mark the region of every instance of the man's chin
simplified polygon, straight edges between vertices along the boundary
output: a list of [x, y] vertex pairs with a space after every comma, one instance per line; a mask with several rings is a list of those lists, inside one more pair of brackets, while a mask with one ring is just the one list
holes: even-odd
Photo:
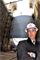
[[35, 39], [32, 37], [30, 37], [30, 39]]

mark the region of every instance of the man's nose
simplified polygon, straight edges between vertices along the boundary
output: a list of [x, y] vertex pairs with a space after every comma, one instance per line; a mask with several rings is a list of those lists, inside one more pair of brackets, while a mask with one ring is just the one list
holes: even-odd
[[29, 32], [32, 34], [32, 31]]

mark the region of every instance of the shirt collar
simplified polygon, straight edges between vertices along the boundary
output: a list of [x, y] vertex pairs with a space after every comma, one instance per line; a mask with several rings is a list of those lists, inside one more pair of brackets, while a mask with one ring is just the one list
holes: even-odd
[[36, 40], [35, 41], [31, 40], [31, 41], [35, 46]]

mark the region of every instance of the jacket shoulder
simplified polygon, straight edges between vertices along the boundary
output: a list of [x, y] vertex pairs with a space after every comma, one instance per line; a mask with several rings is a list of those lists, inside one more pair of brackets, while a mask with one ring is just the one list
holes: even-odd
[[21, 46], [19, 47], [23, 46], [26, 46], [27, 44], [27, 40], [29, 39], [21, 41], [20, 41], [17, 46]]

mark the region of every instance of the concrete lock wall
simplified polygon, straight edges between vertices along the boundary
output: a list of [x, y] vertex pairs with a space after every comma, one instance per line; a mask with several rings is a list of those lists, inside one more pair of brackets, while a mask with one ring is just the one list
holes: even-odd
[[5, 6], [3, 1], [1, 0], [0, 1], [0, 47], [1, 49], [2, 39], [3, 41], [3, 36], [5, 28], [6, 20], [7, 22], [8, 12]]
[[40, 41], [40, 0], [36, 0], [35, 3], [34, 16], [35, 14], [35, 24], [36, 24], [38, 28], [37, 39], [38, 40]]

